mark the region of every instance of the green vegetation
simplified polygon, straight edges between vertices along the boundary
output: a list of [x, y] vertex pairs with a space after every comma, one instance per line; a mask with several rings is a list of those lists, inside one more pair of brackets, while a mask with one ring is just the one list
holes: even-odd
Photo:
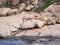
[[12, 6], [8, 4], [8, 0], [7, 1], [7, 2], [1, 5], [0, 4], [0, 8], [6, 7], [9, 8], [13, 8], [11, 9], [15, 8], [18, 8], [18, 5]]
[[39, 6], [39, 7], [35, 9], [37, 10], [43, 10], [48, 7], [48, 6], [52, 4], [52, 1], [51, 3], [52, 0], [42, 0], [47, 4], [42, 5], [44, 6]]

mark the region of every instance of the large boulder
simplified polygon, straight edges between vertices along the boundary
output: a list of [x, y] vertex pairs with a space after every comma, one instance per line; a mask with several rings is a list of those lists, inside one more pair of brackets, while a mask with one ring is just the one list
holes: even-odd
[[5, 24], [12, 25], [14, 27], [19, 28], [21, 26], [19, 25], [23, 23], [23, 21], [21, 15], [19, 15], [21, 14], [12, 16], [4, 17], [0, 17], [0, 24]]
[[10, 8], [0, 8], [0, 16], [6, 16], [9, 11], [12, 9]]
[[23, 23], [21, 28], [26, 29], [33, 28], [35, 26], [34, 22], [31, 22], [31, 20], [27, 20], [29, 21], [26, 21]]
[[24, 10], [25, 6], [24, 2], [23, 4], [22, 2], [20, 5], [19, 3], [19, 7], [18, 11], [20, 12]]
[[9, 26], [7, 25], [0, 24], [0, 36], [5, 37], [10, 36], [11, 33], [9, 29]]
[[34, 15], [29, 14], [31, 13], [26, 12], [22, 12], [21, 14], [24, 20], [25, 19], [30, 19], [34, 18]]
[[41, 32], [40, 36], [50, 36], [60, 38], [60, 28], [59, 27], [60, 25], [58, 24], [54, 25], [53, 25], [46, 27], [45, 25], [45, 27]]
[[35, 23], [35, 27], [42, 28], [45, 24], [47, 22], [38, 20], [32, 19], [30, 20]]
[[34, 6], [30, 4], [31, 5], [28, 5], [25, 9], [25, 10], [30, 11], [34, 8]]

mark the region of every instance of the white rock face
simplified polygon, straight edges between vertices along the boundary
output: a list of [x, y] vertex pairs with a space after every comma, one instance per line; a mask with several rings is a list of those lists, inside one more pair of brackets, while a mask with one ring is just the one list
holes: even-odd
[[4, 36], [2, 37], [6, 36], [10, 36], [11, 33], [9, 29], [9, 26], [7, 25], [0, 24], [0, 36]]
[[22, 28], [27, 29], [32, 28], [36, 25], [32, 22], [30, 21], [32, 20], [27, 20], [29, 21], [25, 21], [22, 25]]
[[6, 16], [7, 14], [11, 9], [9, 8], [0, 8], [0, 16]]

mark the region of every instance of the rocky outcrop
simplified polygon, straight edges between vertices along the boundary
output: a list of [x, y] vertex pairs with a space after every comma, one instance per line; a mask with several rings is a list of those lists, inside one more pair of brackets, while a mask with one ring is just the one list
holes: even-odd
[[6, 25], [0, 24], [0, 37], [5, 37], [10, 36], [11, 33], [8, 25]]
[[36, 25], [30, 20], [29, 20], [27, 21], [26, 21], [23, 23], [21, 28], [23, 29], [27, 29], [32, 28]]
[[60, 24], [60, 5], [53, 5], [55, 4], [51, 5], [43, 11], [46, 12], [51, 12], [56, 19], [57, 17], [57, 22], [59, 22]]
[[26, 4], [23, 3], [19, 4], [18, 12], [20, 12], [24, 10], [25, 9], [25, 5]]
[[34, 8], [34, 6], [30, 4], [31, 5], [28, 5], [25, 9], [25, 10], [30, 11]]
[[11, 8], [0, 8], [0, 16], [6, 16], [7, 15], [10, 10], [11, 12]]
[[9, 11], [8, 14], [9, 15], [18, 15], [18, 9], [13, 9]]

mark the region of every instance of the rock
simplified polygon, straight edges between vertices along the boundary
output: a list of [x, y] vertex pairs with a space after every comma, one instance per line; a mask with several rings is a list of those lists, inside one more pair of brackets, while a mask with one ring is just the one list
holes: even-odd
[[40, 21], [41, 15], [39, 13], [33, 12], [29, 12], [30, 15], [35, 19], [39, 19]]
[[[36, 36], [40, 33], [33, 30], [27, 30], [29, 31], [25, 31], [27, 32], [23, 35], [27, 36]], [[31, 37], [31, 38], [32, 38], [33, 37]]]
[[34, 7], [34, 6], [30, 4], [31, 5], [29, 5], [24, 9], [28, 11], [29, 11], [33, 9]]
[[0, 17], [0, 24], [5, 24], [12, 25], [12, 26], [17, 28], [18, 29], [20, 27], [22, 26], [20, 26], [23, 22], [21, 15], [20, 14], [18, 15], [5, 17]]
[[60, 26], [59, 28], [60, 24], [55, 24], [57, 25], [52, 26], [54, 25], [50, 26], [50, 29], [49, 29], [51, 33], [52, 36], [55, 37], [60, 38]]
[[51, 5], [44, 10], [46, 12], [48, 12], [56, 13], [60, 12], [59, 8], [60, 10], [60, 5]]
[[28, 12], [22, 12], [21, 14], [23, 17], [23, 19], [34, 19], [32, 18], [36, 19], [40, 19], [41, 17], [39, 13], [31, 12], [26, 13]]
[[53, 15], [53, 14], [49, 12], [44, 12], [46, 13], [41, 13], [42, 18], [43, 17], [45, 16], [48, 17], [52, 17]]
[[23, 9], [24, 11], [25, 5], [26, 4], [22, 3], [18, 5], [20, 6], [19, 7], [18, 11], [21, 12]]
[[9, 26], [7, 25], [0, 24], [0, 36], [5, 37], [10, 36], [11, 33], [9, 29]]
[[19, 0], [8, 0], [8, 4], [11, 5], [15, 5], [19, 4]]
[[12, 9], [12, 10], [8, 12], [8, 15], [18, 15], [18, 9]]
[[46, 22], [44, 21], [43, 21], [32, 19], [31, 21], [35, 23], [35, 26], [40, 28], [44, 26]]
[[17, 31], [19, 28], [15, 27], [14, 25], [8, 24], [10, 31], [13, 32]]
[[39, 28], [43, 27], [45, 25], [45, 21], [38, 21], [37, 20], [36, 25], [38, 25]]
[[0, 5], [4, 4], [4, 2], [5, 4], [7, 0], [0, 0]]
[[25, 29], [33, 28], [35, 25], [32, 21], [31, 23], [31, 20], [27, 20], [29, 21], [26, 21], [22, 24], [22, 28]]
[[47, 27], [45, 26], [43, 30], [41, 32], [40, 36], [50, 36], [60, 38], [60, 32], [59, 34], [60, 29], [60, 27], [59, 29], [60, 24], [55, 24], [57, 25], [52, 25]]
[[0, 8], [0, 16], [7, 16], [7, 13], [12, 9], [8, 8]]
[[31, 14], [27, 12], [22, 12], [21, 14], [23, 17], [23, 19], [30, 19], [34, 18], [34, 15]]

